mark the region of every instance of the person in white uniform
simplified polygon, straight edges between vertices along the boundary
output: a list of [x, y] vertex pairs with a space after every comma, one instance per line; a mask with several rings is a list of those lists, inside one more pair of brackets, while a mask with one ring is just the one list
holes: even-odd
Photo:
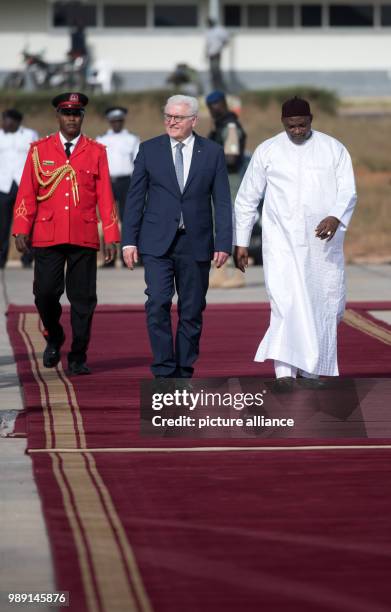
[[337, 325], [342, 320], [345, 304], [345, 288], [343, 242], [357, 199], [351, 158], [346, 148], [334, 138], [312, 129], [312, 117], [309, 102], [296, 97], [285, 102], [282, 107], [282, 122], [286, 130], [258, 145], [254, 153], [239, 190], [234, 207], [234, 254], [236, 266], [244, 272], [248, 262], [248, 247], [259, 201], [264, 197], [262, 217], [264, 274], [266, 287], [271, 304], [271, 318], [269, 327], [256, 353], [255, 361], [274, 360], [276, 376], [282, 387], [292, 388], [297, 374], [310, 378], [316, 378], [320, 375], [335, 376], [339, 374], [337, 360]]
[[[24, 115], [15, 109], [7, 109], [2, 114], [2, 129], [0, 129], [0, 268], [4, 268], [8, 258], [10, 231], [12, 223], [13, 211], [19, 184], [31, 142], [38, 140], [38, 135], [36, 131], [25, 127], [21, 124]], [[30, 267], [33, 259], [32, 253], [30, 252], [22, 255], [21, 261], [24, 267]]]
[[[97, 137], [97, 141], [106, 146], [108, 159], [109, 169], [114, 197], [117, 203], [120, 220], [122, 222], [127, 193], [134, 168], [134, 161], [138, 152], [140, 141], [138, 137], [134, 134], [129, 132], [124, 126], [127, 113], [127, 108], [117, 106], [106, 109], [105, 114], [110, 125], [110, 129], [104, 135]], [[103, 266], [106, 267], [116, 265], [114, 260]]]
[[216, 20], [208, 17], [207, 24], [208, 28], [206, 34], [206, 45], [205, 49], [206, 55], [209, 61], [210, 77], [210, 85], [212, 90], [221, 90], [225, 91], [226, 87], [223, 78], [220, 65], [222, 51], [229, 41], [229, 35], [226, 29], [222, 26], [218, 24]]

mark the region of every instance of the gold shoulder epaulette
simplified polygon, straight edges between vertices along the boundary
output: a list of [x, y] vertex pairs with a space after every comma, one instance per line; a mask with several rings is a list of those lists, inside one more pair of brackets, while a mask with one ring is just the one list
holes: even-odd
[[49, 135], [39, 139], [40, 140], [35, 140], [32, 142], [30, 142], [30, 149], [32, 149], [37, 146], [48, 140], [53, 136], [55, 135], [53, 134], [49, 134]]
[[88, 138], [88, 141], [92, 144], [93, 144], [98, 147], [97, 148], [101, 149], [106, 150], [106, 146], [101, 143], [100, 143], [93, 139]]
[[42, 143], [48, 140], [52, 135], [48, 135], [42, 138], [32, 142], [30, 145], [30, 147], [33, 147]]

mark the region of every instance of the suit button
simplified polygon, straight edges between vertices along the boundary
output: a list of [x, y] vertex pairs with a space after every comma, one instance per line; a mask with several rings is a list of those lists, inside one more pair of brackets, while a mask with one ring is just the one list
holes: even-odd
[[69, 164], [70, 163], [68, 159], [66, 162], [66, 164]]
[[69, 196], [69, 193], [65, 193], [65, 196]]
[[65, 206], [65, 210], [68, 210], [70, 208], [67, 206]]
[[174, 220], [175, 222], [179, 222], [180, 219], [179, 218], [175, 218]]
[[66, 177], [66, 180], [69, 181], [70, 179], [70, 177]]

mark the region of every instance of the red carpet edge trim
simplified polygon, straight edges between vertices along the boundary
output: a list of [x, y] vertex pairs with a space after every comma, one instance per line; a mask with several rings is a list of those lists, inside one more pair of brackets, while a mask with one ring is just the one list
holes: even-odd
[[344, 316], [343, 321], [352, 327], [357, 329], [362, 332], [367, 334], [376, 339], [388, 345], [391, 345], [391, 331], [358, 313], [350, 309], [347, 309]]

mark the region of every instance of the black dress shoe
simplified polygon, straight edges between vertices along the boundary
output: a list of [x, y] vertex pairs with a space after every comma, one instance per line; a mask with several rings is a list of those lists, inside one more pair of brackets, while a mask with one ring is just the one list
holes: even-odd
[[182, 391], [187, 390], [190, 394], [194, 389], [190, 378], [179, 378], [175, 379], [175, 389], [179, 389], [177, 390]]
[[45, 368], [54, 368], [59, 362], [61, 357], [60, 354], [60, 350], [65, 340], [65, 335], [62, 331], [62, 339], [54, 341], [49, 338], [47, 340], [47, 345], [43, 354], [43, 364]]
[[172, 377], [156, 376], [155, 377], [155, 378], [152, 382], [152, 388], [153, 392], [167, 393], [172, 391], [174, 387], [174, 381]]
[[70, 362], [68, 365], [68, 373], [71, 375], [87, 375], [91, 374], [91, 370], [89, 368], [86, 364], [87, 363]]
[[283, 393], [292, 392], [294, 388], [295, 378], [287, 376], [288, 377], [283, 377], [277, 378], [272, 387], [272, 391], [276, 393]]
[[323, 390], [327, 388], [327, 382], [322, 380], [317, 379], [319, 378], [313, 378], [301, 377], [297, 379], [297, 383], [303, 388], [313, 390]]

